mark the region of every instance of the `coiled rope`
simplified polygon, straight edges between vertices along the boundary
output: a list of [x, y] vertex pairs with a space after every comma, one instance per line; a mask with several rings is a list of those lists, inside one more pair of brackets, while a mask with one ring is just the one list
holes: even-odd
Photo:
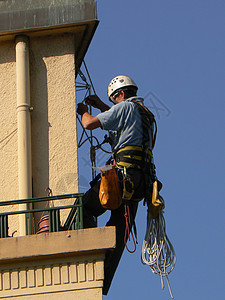
[[[153, 219], [150, 210], [149, 206], [147, 216], [147, 225], [145, 237], [143, 242], [141, 259], [143, 264], [149, 265], [150, 268], [153, 273], [160, 275], [161, 279], [161, 285], [164, 290], [164, 284], [163, 277], [166, 277], [167, 282], [171, 298], [174, 300], [169, 281], [168, 276], [171, 272], [175, 266], [176, 261], [176, 257], [174, 249], [166, 233], [166, 227], [165, 220], [163, 214], [163, 208], [158, 214], [157, 218]], [[164, 203], [163, 199], [160, 195], [160, 200]]]

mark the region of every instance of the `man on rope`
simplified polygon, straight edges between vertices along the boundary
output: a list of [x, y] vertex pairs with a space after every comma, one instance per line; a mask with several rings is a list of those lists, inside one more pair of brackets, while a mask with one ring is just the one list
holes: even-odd
[[[155, 176], [152, 152], [154, 146], [156, 133], [156, 125], [154, 116], [143, 104], [143, 99], [137, 96], [137, 92], [138, 88], [135, 82], [128, 76], [120, 75], [112, 79], [108, 87], [108, 96], [110, 101], [114, 104], [111, 108], [103, 102], [96, 95], [92, 95], [86, 98], [84, 102], [102, 111], [96, 116], [89, 115], [87, 105], [82, 103], [78, 104], [77, 113], [81, 115], [81, 120], [84, 128], [91, 130], [98, 128], [102, 128], [103, 130], [114, 131], [114, 139], [112, 143], [112, 157], [111, 164], [115, 165], [120, 186], [122, 200], [129, 202], [129, 206], [131, 218], [131, 226], [134, 225], [134, 221], [138, 206], [138, 202], [144, 198], [148, 201], [151, 197], [152, 191], [152, 184], [155, 180]], [[105, 277], [104, 281], [103, 294], [106, 295], [108, 291], [113, 277], [124, 249], [127, 237], [124, 238], [126, 225], [125, 214], [125, 205], [122, 204], [116, 209], [111, 211], [111, 217], [105, 226], [116, 226], [116, 247], [113, 252], [107, 252], [105, 262]], [[97, 227], [96, 219], [107, 210], [102, 207], [99, 198], [99, 191], [100, 183], [98, 180], [92, 187], [83, 197], [83, 204], [84, 228]]]

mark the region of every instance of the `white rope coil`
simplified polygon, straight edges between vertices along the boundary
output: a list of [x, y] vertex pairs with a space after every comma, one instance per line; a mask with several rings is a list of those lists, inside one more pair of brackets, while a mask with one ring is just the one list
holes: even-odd
[[[149, 207], [147, 217], [147, 225], [145, 237], [142, 248], [142, 263], [148, 265], [153, 273], [160, 275], [161, 281], [162, 289], [164, 289], [163, 277], [166, 277], [167, 282], [170, 294], [173, 300], [173, 297], [168, 278], [168, 276], [171, 272], [175, 266], [176, 261], [176, 257], [174, 249], [166, 233], [166, 227], [165, 220], [163, 214], [163, 210], [160, 211], [156, 219], [153, 219], [151, 215], [150, 209]], [[160, 195], [160, 200], [164, 203], [163, 199]]]

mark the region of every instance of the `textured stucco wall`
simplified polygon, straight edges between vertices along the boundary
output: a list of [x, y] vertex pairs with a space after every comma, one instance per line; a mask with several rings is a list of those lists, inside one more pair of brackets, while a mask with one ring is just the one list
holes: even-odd
[[[33, 197], [37, 197], [46, 196], [45, 188], [50, 187], [54, 195], [72, 193], [78, 192], [76, 124], [75, 87], [75, 62], [74, 47], [75, 43], [73, 34], [67, 34], [58, 36], [37, 37], [30, 39], [30, 63], [31, 85], [31, 104], [34, 108], [31, 116], [32, 138], [32, 165]], [[0, 200], [18, 199], [18, 169], [17, 146], [16, 78], [15, 45], [14, 41], [0, 43], [0, 112], [1, 116], [0, 137], [0, 166], [1, 170], [0, 183]], [[14, 219], [14, 225], [10, 225], [10, 233], [18, 228], [18, 222]], [[67, 204], [73, 202], [72, 200], [62, 200], [60, 204]], [[12, 211], [12, 207], [6, 209]]]
[[[33, 169], [33, 197], [46, 196], [45, 188], [50, 187], [55, 195], [78, 192], [77, 173], [77, 153], [75, 99], [75, 79], [74, 34], [67, 34], [62, 36], [31, 39], [30, 46], [31, 88], [31, 104], [34, 108], [32, 115], [32, 147]], [[57, 201], [57, 204], [68, 204], [69, 200]]]
[[8, 42], [0, 46], [0, 111], [1, 115], [0, 138], [0, 168], [1, 172], [0, 181], [0, 200], [6, 200], [15, 197], [15, 192], [18, 188], [17, 175], [15, 171], [17, 168], [17, 127], [16, 104], [16, 70], [15, 59], [14, 42]]
[[[33, 164], [33, 196], [37, 197], [46, 195], [45, 189], [49, 186], [52, 190], [54, 195], [77, 192], [77, 158], [76, 135], [75, 93], [75, 72], [74, 49], [74, 36], [70, 34], [54, 37], [44, 37], [31, 40], [30, 46], [31, 64], [31, 104], [34, 108], [32, 115], [32, 142]], [[69, 200], [63, 200], [60, 204], [67, 204]]]
[[[16, 103], [17, 103], [16, 96], [16, 74], [15, 51], [15, 45], [14, 41], [11, 41], [0, 44], [0, 120], [1, 124], [0, 129], [0, 190], [0, 200], [18, 199], [18, 171], [17, 148], [17, 126]], [[9, 233], [10, 233], [18, 228], [18, 218], [9, 217], [9, 221], [10, 229]], [[11, 206], [0, 210], [3, 211], [13, 210], [15, 209]]]

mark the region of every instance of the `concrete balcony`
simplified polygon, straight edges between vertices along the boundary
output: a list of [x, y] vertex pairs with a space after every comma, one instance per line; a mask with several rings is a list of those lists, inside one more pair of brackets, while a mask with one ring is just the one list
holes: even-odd
[[105, 227], [101, 228], [84, 229], [40, 234], [13, 238], [14, 237], [0, 239], [0, 298], [23, 299], [50, 299], [75, 299], [84, 300], [88, 299], [97, 300], [102, 299], [102, 291], [104, 276], [104, 263], [105, 253], [107, 250], [115, 248], [116, 236], [114, 227]]

